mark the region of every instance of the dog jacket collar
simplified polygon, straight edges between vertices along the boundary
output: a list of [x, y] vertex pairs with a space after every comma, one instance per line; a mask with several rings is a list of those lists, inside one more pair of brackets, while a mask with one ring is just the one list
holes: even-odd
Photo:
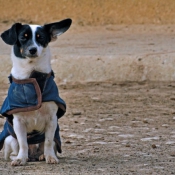
[[[30, 111], [39, 109], [41, 107], [42, 103], [43, 102], [54, 101], [58, 106], [57, 117], [58, 119], [63, 116], [66, 110], [66, 105], [64, 101], [59, 96], [58, 88], [57, 88], [56, 84], [53, 79], [54, 79], [54, 75], [53, 70], [51, 73], [47, 74], [35, 71], [31, 74], [30, 78], [23, 80], [19, 80], [15, 79], [12, 75], [9, 76], [10, 86], [8, 92], [8, 94], [1, 108], [0, 112], [3, 116], [7, 117], [7, 121], [5, 122], [3, 131], [0, 134], [0, 150], [2, 149], [4, 141], [7, 136], [11, 135], [14, 137], [16, 137], [15, 133], [13, 129], [13, 115], [14, 113]], [[37, 131], [33, 131], [35, 132], [28, 134], [27, 139], [28, 143], [30, 144], [34, 144], [39, 143], [44, 141], [45, 137], [44, 133], [42, 134]], [[57, 125], [57, 128], [55, 132], [54, 140], [56, 144], [58, 153], [61, 153], [61, 140], [59, 134], [59, 125]]]

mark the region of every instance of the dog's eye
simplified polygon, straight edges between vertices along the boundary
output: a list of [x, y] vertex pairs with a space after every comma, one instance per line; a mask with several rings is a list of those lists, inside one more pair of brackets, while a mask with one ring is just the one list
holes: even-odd
[[39, 34], [37, 34], [36, 37], [38, 39], [43, 39], [43, 37]]
[[23, 41], [24, 41], [28, 38], [28, 34], [25, 33], [23, 36], [22, 35], [20, 39]]
[[23, 38], [27, 39], [28, 38], [28, 34], [26, 32], [23, 37]]

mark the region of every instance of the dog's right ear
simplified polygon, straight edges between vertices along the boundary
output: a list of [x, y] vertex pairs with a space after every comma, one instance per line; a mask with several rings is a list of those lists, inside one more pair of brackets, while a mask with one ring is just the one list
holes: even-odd
[[58, 36], [67, 31], [71, 25], [72, 21], [72, 20], [68, 18], [69, 19], [65, 19], [61, 21], [53, 23], [47, 24], [44, 25], [44, 28], [46, 31], [50, 36], [50, 41], [53, 41], [57, 39], [57, 35]]
[[3, 40], [6, 44], [13, 45], [16, 43], [18, 35], [17, 37], [17, 30], [19, 30], [19, 28], [23, 25], [20, 23], [15, 23], [11, 28], [3, 32], [1, 35], [2, 40]]

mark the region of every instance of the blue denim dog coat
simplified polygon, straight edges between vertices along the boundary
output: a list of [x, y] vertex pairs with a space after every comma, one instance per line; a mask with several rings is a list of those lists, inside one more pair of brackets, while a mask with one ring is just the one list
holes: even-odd
[[[53, 79], [54, 79], [54, 73], [47, 74], [35, 71], [31, 74], [30, 78], [23, 80], [18, 80], [12, 77], [12, 75], [9, 76], [10, 86], [8, 92], [8, 94], [1, 108], [0, 113], [1, 114], [7, 118], [6, 122], [5, 122], [3, 131], [0, 134], [0, 150], [2, 149], [4, 141], [7, 136], [11, 135], [16, 138], [15, 131], [14, 133], [13, 126], [13, 115], [14, 113], [30, 111], [39, 109], [41, 107], [42, 103], [43, 102], [54, 101], [58, 106], [57, 117], [58, 119], [63, 116], [66, 110], [66, 105], [63, 99], [60, 98], [57, 86]], [[35, 144], [43, 142], [45, 139], [45, 133], [41, 134], [41, 133], [37, 131], [33, 131], [32, 133], [27, 134], [27, 138], [28, 144]], [[61, 141], [59, 133], [59, 125], [57, 125], [57, 128], [55, 132], [54, 140], [56, 144], [57, 150], [60, 154], [61, 152]]]

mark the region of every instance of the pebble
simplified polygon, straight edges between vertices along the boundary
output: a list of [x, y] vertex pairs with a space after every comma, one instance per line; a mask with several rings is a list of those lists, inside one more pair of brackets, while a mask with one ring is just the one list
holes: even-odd
[[173, 151], [170, 153], [170, 157], [171, 156], [175, 157], [175, 151]]
[[74, 115], [79, 115], [83, 114], [79, 111], [76, 111], [71, 113]]
[[109, 143], [101, 141], [95, 141], [97, 142], [92, 142], [86, 145], [95, 145], [93, 144], [105, 145]]
[[104, 134], [106, 130], [104, 129], [94, 129], [94, 132], [97, 133], [104, 132]]
[[117, 136], [120, 136], [118, 137], [128, 138], [129, 137], [130, 138], [135, 136], [131, 134], [121, 134]]
[[170, 100], [175, 100], [175, 97], [171, 97]]
[[68, 137], [80, 139], [85, 138], [83, 137], [85, 136], [76, 134], [72, 133], [74, 134], [70, 134]]
[[100, 128], [102, 126], [100, 124], [96, 124], [95, 127], [96, 128]]
[[125, 146], [127, 147], [130, 147], [130, 144], [128, 143], [127, 142]]
[[141, 141], [146, 141], [159, 140], [160, 138], [156, 136], [155, 137], [143, 138], [142, 137]]
[[172, 145], [175, 144], [175, 141], [169, 141], [164, 144], [168, 145]]
[[68, 140], [64, 142], [67, 144], [71, 144], [71, 142], [72, 141]]
[[108, 134], [113, 135], [117, 135], [121, 132], [108, 132]]
[[167, 128], [168, 127], [170, 126], [167, 124], [163, 124], [162, 126]]
[[106, 169], [98, 168], [97, 171], [102, 172], [106, 171], [104, 170]]
[[99, 102], [102, 100], [98, 97], [92, 97], [91, 99], [94, 101]]
[[158, 147], [154, 144], [152, 144], [152, 148], [154, 149]]
[[84, 132], [88, 132], [94, 129], [92, 128], [88, 128], [83, 131]]
[[143, 123], [149, 123], [147, 119], [145, 119], [144, 118]]
[[107, 121], [113, 121], [113, 118], [107, 118], [103, 119], [99, 119], [100, 122]]
[[121, 128], [118, 126], [111, 126], [107, 129], [112, 130], [117, 130]]

